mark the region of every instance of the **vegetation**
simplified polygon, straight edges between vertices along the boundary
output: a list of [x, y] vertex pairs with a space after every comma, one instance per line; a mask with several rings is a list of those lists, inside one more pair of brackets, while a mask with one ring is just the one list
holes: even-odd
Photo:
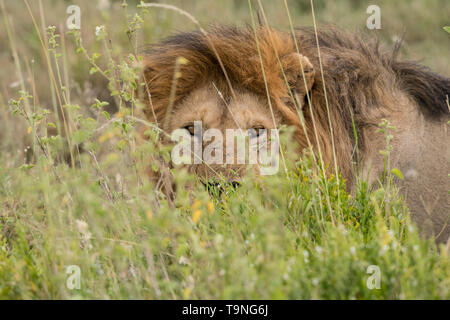
[[[161, 145], [158, 138], [163, 133], [141, 116], [142, 105], [135, 96], [140, 84], [139, 53], [143, 46], [179, 29], [196, 28], [195, 24], [175, 10], [144, 7], [135, 1], [99, 1], [96, 9], [87, 1], [77, 1], [81, 8], [81, 30], [67, 31], [65, 11], [71, 1], [0, 1], [2, 23], [0, 59], [3, 66], [0, 75], [0, 299], [377, 299], [450, 299], [450, 249], [421, 237], [392, 181], [393, 177], [402, 178], [402, 173], [388, 166], [382, 182], [372, 190], [361, 177], [353, 194], [346, 192], [345, 182], [333, 175], [325, 177], [320, 162], [306, 150], [301, 160], [290, 142], [291, 128], [282, 128], [283, 160], [278, 174], [273, 176], [246, 176], [240, 188], [212, 195], [188, 173], [174, 168], [177, 190], [174, 202], [167, 202], [144, 172], [150, 166], [153, 171], [169, 159], [170, 147]], [[450, 12], [449, 1], [406, 1], [380, 1], [383, 28], [378, 35], [388, 43], [406, 29], [406, 46], [401, 51], [407, 58], [423, 58], [424, 63], [447, 74], [450, 70], [445, 52], [449, 38], [443, 27]], [[211, 21], [243, 23], [251, 21], [247, 1], [166, 1], [194, 15], [202, 26]], [[314, 0], [318, 23], [331, 22], [344, 27], [364, 29], [368, 2], [350, 0], [335, 2]], [[284, 2], [261, 1], [270, 22], [289, 31]], [[286, 1], [295, 24], [304, 25], [312, 22], [309, 1]], [[379, 132], [386, 135], [386, 149], [382, 151], [388, 164], [390, 135], [396, 132], [388, 123], [381, 123]], [[79, 267], [81, 286], [73, 288], [70, 265]], [[139, 134], [143, 129], [148, 139], [144, 141]], [[377, 269], [382, 277], [377, 288]]]

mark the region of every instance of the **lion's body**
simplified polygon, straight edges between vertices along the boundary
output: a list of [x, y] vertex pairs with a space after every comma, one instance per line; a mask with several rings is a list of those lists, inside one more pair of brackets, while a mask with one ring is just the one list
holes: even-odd
[[[391, 142], [392, 148], [389, 161], [391, 168], [398, 168], [403, 174], [404, 180], [397, 180], [399, 189], [412, 213], [412, 217], [419, 226], [424, 234], [428, 236], [434, 234], [438, 241], [446, 241], [449, 236], [449, 225], [450, 206], [448, 192], [450, 188], [450, 180], [447, 175], [450, 171], [449, 161], [450, 157], [449, 148], [450, 135], [446, 121], [427, 118], [419, 109], [418, 105], [414, 103], [398, 104], [398, 109], [390, 114], [383, 117], [388, 120], [396, 128], [390, 132], [394, 136]], [[375, 184], [379, 181], [384, 169], [384, 158], [380, 151], [386, 149], [385, 137], [373, 126], [362, 129], [361, 134], [364, 140], [361, 156], [363, 175], [367, 177], [370, 183]]]
[[[377, 43], [364, 41], [358, 36], [344, 34], [331, 30], [320, 31], [317, 37], [312, 29], [297, 29], [295, 40], [288, 34], [265, 28], [257, 29], [258, 43], [253, 29], [215, 28], [206, 35], [199, 32], [179, 34], [151, 48], [146, 56], [146, 80], [151, 97], [146, 115], [164, 126], [165, 130], [171, 131], [195, 120], [201, 120], [221, 130], [238, 124], [235, 120], [231, 121], [229, 114], [239, 116], [239, 126], [250, 128], [256, 124], [269, 128], [284, 124], [297, 126], [296, 139], [302, 149], [312, 145], [316, 152], [320, 151], [326, 164], [332, 167], [335, 160], [343, 176], [349, 181], [348, 186], [352, 189], [356, 174], [353, 162], [357, 162], [363, 173], [369, 175], [369, 181], [375, 185], [384, 169], [384, 159], [379, 151], [386, 148], [385, 136], [377, 131], [379, 124], [384, 118], [397, 128], [392, 133], [390, 166], [401, 170], [406, 178], [398, 183], [412, 212], [413, 218], [426, 235], [434, 234], [442, 242], [450, 236], [449, 218], [450, 208], [448, 192], [450, 188], [448, 176], [450, 159], [448, 126], [449, 112], [445, 99], [450, 90], [450, 80], [413, 63], [396, 61], [395, 53], [382, 53]], [[176, 91], [172, 91], [175, 71], [182, 72], [177, 79]], [[188, 64], [176, 63], [178, 57], [187, 58]], [[304, 117], [304, 127], [299, 116], [300, 111]], [[320, 62], [316, 39], [319, 39]], [[265, 124], [272, 119], [273, 126]]]

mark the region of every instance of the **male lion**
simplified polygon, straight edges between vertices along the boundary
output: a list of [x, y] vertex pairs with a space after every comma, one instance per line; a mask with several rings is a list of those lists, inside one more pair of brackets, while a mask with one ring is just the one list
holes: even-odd
[[[376, 183], [384, 169], [384, 158], [379, 151], [386, 148], [385, 136], [376, 131], [384, 118], [394, 126], [390, 164], [404, 173], [404, 180], [398, 183], [414, 218], [425, 235], [434, 235], [439, 242], [447, 240], [450, 234], [449, 221], [449, 136], [448, 132], [450, 79], [436, 74], [416, 63], [397, 61], [398, 46], [391, 52], [383, 52], [376, 41], [365, 41], [359, 36], [339, 32], [332, 28], [317, 31], [318, 47], [314, 30], [310, 28], [296, 28], [295, 36], [266, 27], [250, 28], [214, 27], [205, 32], [180, 33], [152, 46], [144, 55], [146, 91], [143, 97], [147, 105], [146, 116], [152, 121], [156, 121], [167, 133], [182, 127], [192, 133], [194, 121], [202, 121], [203, 128], [216, 128], [222, 131], [229, 128], [276, 128], [283, 124], [297, 127], [295, 137], [301, 148], [306, 148], [310, 142], [316, 151], [321, 150], [324, 163], [333, 167], [335, 156], [340, 171], [352, 190], [355, 178], [352, 161], [357, 161], [369, 177], [369, 182]], [[239, 165], [215, 166], [196, 164], [189, 169], [207, 182], [219, 173], [232, 182], [237, 182], [242, 172]], [[358, 159], [354, 159], [357, 136]], [[298, 115], [303, 114], [303, 122]]]

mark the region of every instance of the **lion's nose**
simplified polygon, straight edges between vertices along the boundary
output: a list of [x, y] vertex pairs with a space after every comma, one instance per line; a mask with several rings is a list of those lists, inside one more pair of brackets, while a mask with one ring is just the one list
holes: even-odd
[[236, 188], [240, 185], [240, 182], [236, 181], [232, 181], [230, 182], [210, 182], [204, 183], [204, 184], [206, 188], [211, 194], [218, 195], [220, 196], [222, 193], [224, 191], [231, 187], [231, 188], [235, 189]]
[[235, 188], [239, 186], [240, 184], [240, 182], [236, 181], [232, 181], [230, 182], [210, 182], [206, 183], [206, 187], [221, 188], [225, 188], [230, 186], [231, 187]]
[[238, 181], [232, 181], [231, 184], [233, 188], [238, 188], [236, 187], [240, 186], [240, 182]]

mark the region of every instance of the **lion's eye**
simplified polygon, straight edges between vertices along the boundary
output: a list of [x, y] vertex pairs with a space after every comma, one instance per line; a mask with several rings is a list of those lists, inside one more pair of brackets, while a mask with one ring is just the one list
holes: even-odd
[[194, 136], [194, 125], [188, 125], [183, 128], [185, 129], [189, 132], [191, 136]]
[[263, 130], [266, 129], [262, 126], [256, 126], [252, 128], [249, 131], [249, 136], [250, 138], [254, 138], [258, 137], [263, 134]]

